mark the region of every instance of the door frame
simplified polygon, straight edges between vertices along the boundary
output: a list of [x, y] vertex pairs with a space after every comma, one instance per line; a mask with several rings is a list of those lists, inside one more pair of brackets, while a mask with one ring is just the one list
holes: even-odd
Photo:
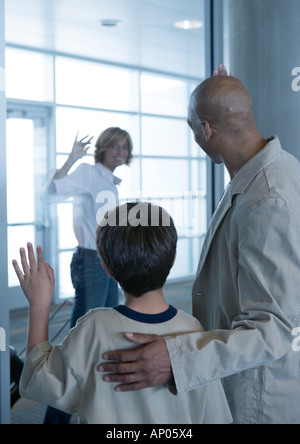
[[[53, 159], [51, 153], [56, 151], [52, 149], [54, 141], [52, 140], [54, 119], [53, 118], [53, 107], [43, 103], [39, 105], [35, 102], [7, 100], [7, 121], [9, 118], [30, 119], [34, 120], [40, 119], [44, 119], [45, 123], [46, 136], [45, 140], [47, 152], [45, 160], [48, 165], [44, 166], [48, 169], [53, 165]], [[53, 250], [50, 244], [50, 240], [53, 234], [48, 232], [53, 229], [49, 227], [52, 225], [49, 223], [50, 213], [54, 210], [45, 206], [43, 208], [43, 220], [38, 220], [32, 221], [33, 223], [8, 224], [8, 220], [6, 220], [7, 229], [11, 226], [34, 226], [36, 230], [40, 230], [39, 243], [43, 243], [43, 251], [48, 258]], [[12, 287], [8, 287], [8, 279], [6, 292], [9, 302], [9, 310], [27, 307], [27, 302], [21, 290], [20, 286]], [[25, 238], [23, 242], [27, 242]]]

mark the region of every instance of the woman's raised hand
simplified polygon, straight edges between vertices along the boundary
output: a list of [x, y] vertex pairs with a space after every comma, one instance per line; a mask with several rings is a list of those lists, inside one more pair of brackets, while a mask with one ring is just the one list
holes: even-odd
[[76, 161], [80, 159], [86, 155], [88, 150], [90, 147], [93, 137], [89, 138], [89, 140], [85, 141], [90, 136], [86, 136], [80, 140], [78, 140], [78, 134], [80, 133], [77, 133], [72, 149], [70, 156], [74, 161]]
[[[229, 76], [229, 75], [225, 66], [221, 64], [220, 64], [217, 69], [216, 68], [213, 72], [213, 76]], [[234, 76], [233, 72], [230, 72], [230, 76], [232, 77]]]

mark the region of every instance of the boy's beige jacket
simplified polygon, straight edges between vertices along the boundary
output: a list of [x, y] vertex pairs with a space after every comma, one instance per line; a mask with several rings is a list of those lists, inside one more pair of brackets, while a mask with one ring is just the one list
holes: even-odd
[[[232, 418], [220, 379], [181, 396], [175, 396], [163, 385], [134, 392], [118, 393], [114, 390], [117, 384], [108, 383], [103, 380], [103, 375], [97, 371], [97, 366], [103, 362], [102, 354], [110, 350], [119, 350], [137, 347], [124, 338], [124, 332], [150, 333], [161, 335], [178, 335], [192, 331], [203, 331], [199, 321], [182, 311], [173, 309], [175, 315], [166, 320], [162, 319], [169, 314], [153, 315], [140, 315], [138, 320], [127, 317], [113, 308], [92, 310], [78, 321], [76, 327], [71, 330], [63, 344], [54, 347], [48, 342], [40, 343], [31, 351], [26, 360], [20, 383], [20, 392], [23, 397], [48, 405], [70, 413], [77, 413], [81, 424], [205, 424], [232, 423]], [[162, 321], [153, 323], [152, 318], [159, 316]]]

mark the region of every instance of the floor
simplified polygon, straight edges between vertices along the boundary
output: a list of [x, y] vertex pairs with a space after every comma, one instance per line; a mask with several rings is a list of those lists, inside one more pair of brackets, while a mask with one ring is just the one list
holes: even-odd
[[[11, 413], [11, 424], [43, 424], [43, 422], [46, 406], [34, 403], [26, 400], [21, 399], [14, 404]], [[14, 347], [20, 357], [24, 358], [27, 324], [27, 309], [20, 309], [11, 312], [10, 323], [10, 345]], [[49, 335], [52, 343], [55, 344], [62, 342], [68, 331], [69, 327], [69, 321], [72, 308], [72, 304], [67, 301], [62, 306], [54, 306], [51, 313], [55, 315], [50, 323]], [[165, 296], [168, 303], [189, 313], [192, 313], [192, 302], [191, 297], [192, 281], [173, 284], [167, 284], [165, 288]]]

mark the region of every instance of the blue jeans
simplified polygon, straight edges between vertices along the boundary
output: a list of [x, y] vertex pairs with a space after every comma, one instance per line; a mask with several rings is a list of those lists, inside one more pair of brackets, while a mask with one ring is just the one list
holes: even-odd
[[71, 328], [75, 326], [78, 319], [92, 309], [100, 307], [110, 307], [117, 306], [119, 302], [119, 296], [118, 285], [116, 281], [109, 277], [102, 267], [101, 262], [96, 251], [84, 249], [78, 247], [72, 258], [71, 267], [71, 273], [72, 283], [75, 290], [75, 299], [71, 321]]
[[[117, 282], [110, 278], [104, 270], [96, 251], [84, 249], [78, 247], [73, 256], [71, 264], [71, 277], [73, 286], [75, 290], [75, 299], [72, 312], [70, 328], [74, 327], [78, 319], [87, 313], [91, 309], [102, 307], [110, 307], [117, 306], [119, 302], [119, 294]], [[48, 406], [43, 424], [69, 424], [71, 415]]]

